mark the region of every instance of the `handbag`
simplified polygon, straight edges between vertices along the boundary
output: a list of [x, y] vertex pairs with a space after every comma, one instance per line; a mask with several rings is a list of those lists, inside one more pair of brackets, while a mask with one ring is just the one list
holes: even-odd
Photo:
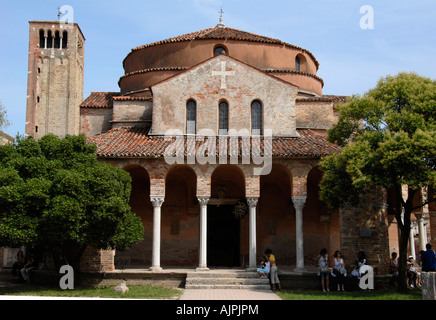
[[324, 272], [329, 272], [330, 268], [329, 270], [329, 267], [325, 266], [327, 267], [321, 267], [320, 270], [321, 272], [326, 273]]

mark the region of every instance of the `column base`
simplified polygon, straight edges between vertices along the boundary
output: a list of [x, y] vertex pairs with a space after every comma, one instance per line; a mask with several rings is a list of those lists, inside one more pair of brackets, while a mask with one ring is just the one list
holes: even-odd
[[257, 272], [257, 267], [249, 267], [245, 270], [248, 272]]
[[206, 271], [210, 271], [211, 270], [207, 267], [197, 267], [196, 270], [198, 272]]
[[151, 271], [162, 271], [163, 269], [159, 266], [153, 266], [148, 269]]
[[294, 272], [299, 273], [303, 273], [307, 271], [304, 267], [296, 267], [294, 270]]

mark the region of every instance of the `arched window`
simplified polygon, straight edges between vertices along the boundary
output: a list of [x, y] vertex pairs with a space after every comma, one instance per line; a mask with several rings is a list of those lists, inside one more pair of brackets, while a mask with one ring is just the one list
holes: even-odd
[[228, 133], [228, 103], [224, 101], [219, 103], [219, 135], [227, 135]]
[[68, 33], [67, 31], [63, 31], [62, 42], [62, 48], [65, 49], [67, 48], [68, 44]]
[[215, 56], [222, 54], [226, 54], [227, 52], [225, 47], [221, 46], [217, 46], [214, 50], [214, 56]]
[[251, 105], [251, 110], [252, 130], [252, 135], [262, 135], [263, 133], [263, 111], [262, 104], [258, 101], [253, 101]]
[[49, 49], [53, 47], [53, 38], [51, 30], [48, 31], [47, 40], [47, 44], [46, 48], [48, 48]]
[[301, 62], [299, 57], [297, 56], [295, 59], [295, 70], [299, 72], [301, 68]]
[[61, 41], [60, 32], [58, 31], [55, 32], [54, 44], [54, 48], [59, 49], [61, 45]]
[[189, 100], [187, 103], [187, 122], [186, 133], [189, 134], [196, 134], [196, 102], [193, 100]]
[[42, 49], [46, 48], [45, 47], [45, 34], [44, 30], [41, 29], [39, 32], [39, 47]]

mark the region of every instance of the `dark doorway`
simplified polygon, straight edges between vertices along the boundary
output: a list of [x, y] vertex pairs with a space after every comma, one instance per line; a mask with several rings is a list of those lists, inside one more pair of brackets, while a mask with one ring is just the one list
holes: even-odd
[[234, 217], [233, 210], [233, 206], [229, 205], [221, 205], [219, 206], [213, 205], [208, 206], [207, 251], [207, 256], [208, 266], [213, 267], [231, 267], [240, 266], [240, 220]]

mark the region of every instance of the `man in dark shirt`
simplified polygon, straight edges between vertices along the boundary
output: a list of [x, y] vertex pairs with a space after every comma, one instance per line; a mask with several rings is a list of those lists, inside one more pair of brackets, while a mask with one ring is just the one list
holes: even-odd
[[435, 252], [431, 249], [431, 245], [429, 242], [426, 246], [427, 251], [422, 252], [421, 256], [422, 264], [422, 271], [428, 272], [432, 271], [436, 271], [436, 257]]

